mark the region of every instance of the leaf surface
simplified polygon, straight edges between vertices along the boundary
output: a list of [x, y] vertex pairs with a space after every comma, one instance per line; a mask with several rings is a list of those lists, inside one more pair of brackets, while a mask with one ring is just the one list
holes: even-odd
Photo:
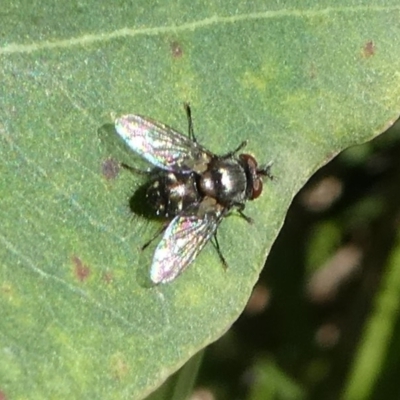
[[[1, 202], [0, 253], [1, 267], [0, 290], [0, 347], [0, 392], [10, 398], [143, 398], [195, 353], [223, 334], [243, 310], [293, 197], [312, 173], [343, 149], [368, 140], [385, 130], [400, 114], [400, 94], [400, 6], [397, 1], [306, 1], [204, 2], [88, 1], [82, 2], [18, 1], [4, 3], [0, 17], [0, 62], [1, 84], [0, 109]], [[216, 154], [227, 153], [247, 138], [247, 149], [261, 164], [273, 161], [274, 182], [266, 182], [263, 195], [246, 207], [246, 213], [256, 221], [252, 226], [233, 216], [222, 222], [218, 238], [229, 267], [225, 272], [212, 245], [208, 245], [191, 267], [174, 282], [156, 287], [145, 285], [154, 247], [142, 252], [140, 248], [160, 227], [159, 223], [129, 213], [128, 200], [144, 179], [117, 168], [121, 161], [142, 168], [149, 167], [119, 141], [112, 129], [114, 117], [128, 113], [143, 114], [186, 133], [187, 125], [182, 103], [190, 101], [197, 139]]]

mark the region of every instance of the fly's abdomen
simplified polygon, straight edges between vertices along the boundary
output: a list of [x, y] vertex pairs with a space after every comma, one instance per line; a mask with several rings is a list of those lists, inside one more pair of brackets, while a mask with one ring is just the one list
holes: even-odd
[[162, 173], [150, 184], [147, 190], [146, 196], [149, 203], [159, 217], [172, 218], [182, 212], [186, 207], [194, 202], [199, 201], [200, 197], [196, 185], [196, 180], [194, 174], [186, 174]]

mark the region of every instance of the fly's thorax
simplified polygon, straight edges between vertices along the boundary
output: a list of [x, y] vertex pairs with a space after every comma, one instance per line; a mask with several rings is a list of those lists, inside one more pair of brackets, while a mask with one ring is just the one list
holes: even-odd
[[189, 205], [199, 200], [199, 194], [196, 185], [196, 180], [194, 174], [178, 174], [171, 172], [162, 172], [151, 182], [147, 190], [146, 196], [149, 203], [155, 211], [157, 216], [168, 218], [173, 218], [181, 212]]
[[240, 161], [232, 158], [227, 159], [219, 158], [215, 158], [209, 165], [209, 167], [207, 171], [201, 175], [199, 185], [200, 189], [204, 195], [214, 198], [220, 203], [226, 205], [237, 203], [241, 203], [246, 200], [247, 178], [245, 169]]

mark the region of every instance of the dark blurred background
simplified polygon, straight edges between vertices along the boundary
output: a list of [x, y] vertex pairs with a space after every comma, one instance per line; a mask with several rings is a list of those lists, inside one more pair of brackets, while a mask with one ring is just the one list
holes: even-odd
[[285, 223], [271, 251], [262, 274], [244, 313], [228, 332], [217, 342], [206, 349], [195, 390], [191, 399], [247, 399], [251, 400], [260, 399], [400, 399], [400, 331], [398, 311], [400, 307], [400, 237], [398, 233], [400, 210], [400, 122], [372, 141], [346, 150], [315, 174], [295, 198], [288, 212]]

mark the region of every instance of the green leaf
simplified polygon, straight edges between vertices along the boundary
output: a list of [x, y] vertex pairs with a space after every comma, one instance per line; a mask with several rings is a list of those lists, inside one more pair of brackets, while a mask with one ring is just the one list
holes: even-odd
[[[369, 140], [380, 133], [396, 119], [400, 110], [399, 1], [328, 1], [242, 2], [144, 2], [105, 1], [63, 2], [17, 0], [3, 3], [0, 18], [0, 67], [1, 75], [0, 116], [1, 198], [0, 258], [1, 262], [0, 318], [0, 392], [8, 398], [143, 398], [199, 350], [222, 335], [242, 312], [294, 195], [316, 169], [346, 147]], [[248, 204], [245, 213], [256, 220], [252, 227], [239, 218], [231, 217], [222, 222], [218, 238], [229, 267], [225, 272], [212, 245], [207, 246], [193, 265], [172, 283], [150, 288], [145, 283], [153, 250], [140, 251], [141, 246], [159, 229], [159, 223], [137, 216], [131, 217], [127, 200], [144, 179], [117, 169], [119, 161], [146, 167], [145, 163], [120, 143], [110, 126], [116, 116], [126, 113], [144, 114], [186, 133], [187, 126], [182, 103], [191, 102], [196, 134], [201, 143], [215, 153], [225, 153], [247, 138], [249, 151], [262, 163], [273, 161], [274, 182], [266, 182], [262, 197]]]

